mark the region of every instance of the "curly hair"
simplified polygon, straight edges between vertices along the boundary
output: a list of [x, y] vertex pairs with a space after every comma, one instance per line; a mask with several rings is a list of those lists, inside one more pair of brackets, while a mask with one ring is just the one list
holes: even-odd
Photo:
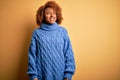
[[40, 6], [37, 11], [36, 18], [36, 22], [38, 26], [39, 24], [39, 26], [43, 23], [45, 18], [44, 15], [46, 9], [49, 8], [53, 8], [56, 12], [57, 20], [55, 21], [59, 24], [61, 24], [63, 19], [62, 15], [61, 11], [62, 13], [62, 10], [60, 6], [54, 1], [49, 1], [44, 5]]

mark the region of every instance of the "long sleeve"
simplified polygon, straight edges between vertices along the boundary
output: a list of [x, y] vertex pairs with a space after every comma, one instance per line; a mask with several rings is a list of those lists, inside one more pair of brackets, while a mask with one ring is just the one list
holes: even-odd
[[37, 45], [36, 47], [36, 37], [35, 32], [33, 32], [31, 42], [29, 47], [28, 58], [28, 69], [27, 74], [29, 75], [30, 79], [30, 80], [34, 80], [32, 79], [37, 78], [38, 75], [37, 74], [36, 61]]
[[73, 73], [74, 75], [75, 69], [75, 63], [74, 56], [71, 43], [67, 32], [65, 29], [65, 33], [64, 44], [64, 49], [65, 63], [65, 67], [64, 78], [69, 78], [67, 79], [71, 80]]

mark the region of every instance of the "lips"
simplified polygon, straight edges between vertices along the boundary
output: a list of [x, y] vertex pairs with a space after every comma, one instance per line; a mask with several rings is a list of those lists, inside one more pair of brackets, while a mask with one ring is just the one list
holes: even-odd
[[51, 21], [55, 20], [55, 18], [50, 18]]

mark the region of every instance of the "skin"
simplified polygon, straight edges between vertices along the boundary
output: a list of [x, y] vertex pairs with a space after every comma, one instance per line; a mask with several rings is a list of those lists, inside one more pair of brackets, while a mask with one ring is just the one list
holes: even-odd
[[[56, 12], [53, 8], [46, 8], [46, 9], [44, 14], [46, 23], [51, 24], [55, 23], [57, 19]], [[34, 78], [34, 80], [38, 80], [38, 78]], [[66, 77], [64, 80], [68, 80]]]
[[64, 80], [68, 80], [66, 77]]
[[38, 80], [38, 78], [34, 78], [34, 80]]
[[52, 23], [56, 22], [57, 18], [56, 15], [56, 11], [52, 8], [47, 8], [46, 7], [45, 12], [44, 14], [46, 23], [50, 24], [54, 24]]
[[[34, 78], [34, 80], [38, 80], [38, 78]], [[64, 80], [68, 80], [66, 77]]]

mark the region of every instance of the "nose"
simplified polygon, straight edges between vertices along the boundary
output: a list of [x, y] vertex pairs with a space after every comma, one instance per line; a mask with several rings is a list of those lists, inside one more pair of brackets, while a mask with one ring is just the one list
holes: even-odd
[[51, 17], [55, 16], [53, 15], [55, 14], [51, 13]]

